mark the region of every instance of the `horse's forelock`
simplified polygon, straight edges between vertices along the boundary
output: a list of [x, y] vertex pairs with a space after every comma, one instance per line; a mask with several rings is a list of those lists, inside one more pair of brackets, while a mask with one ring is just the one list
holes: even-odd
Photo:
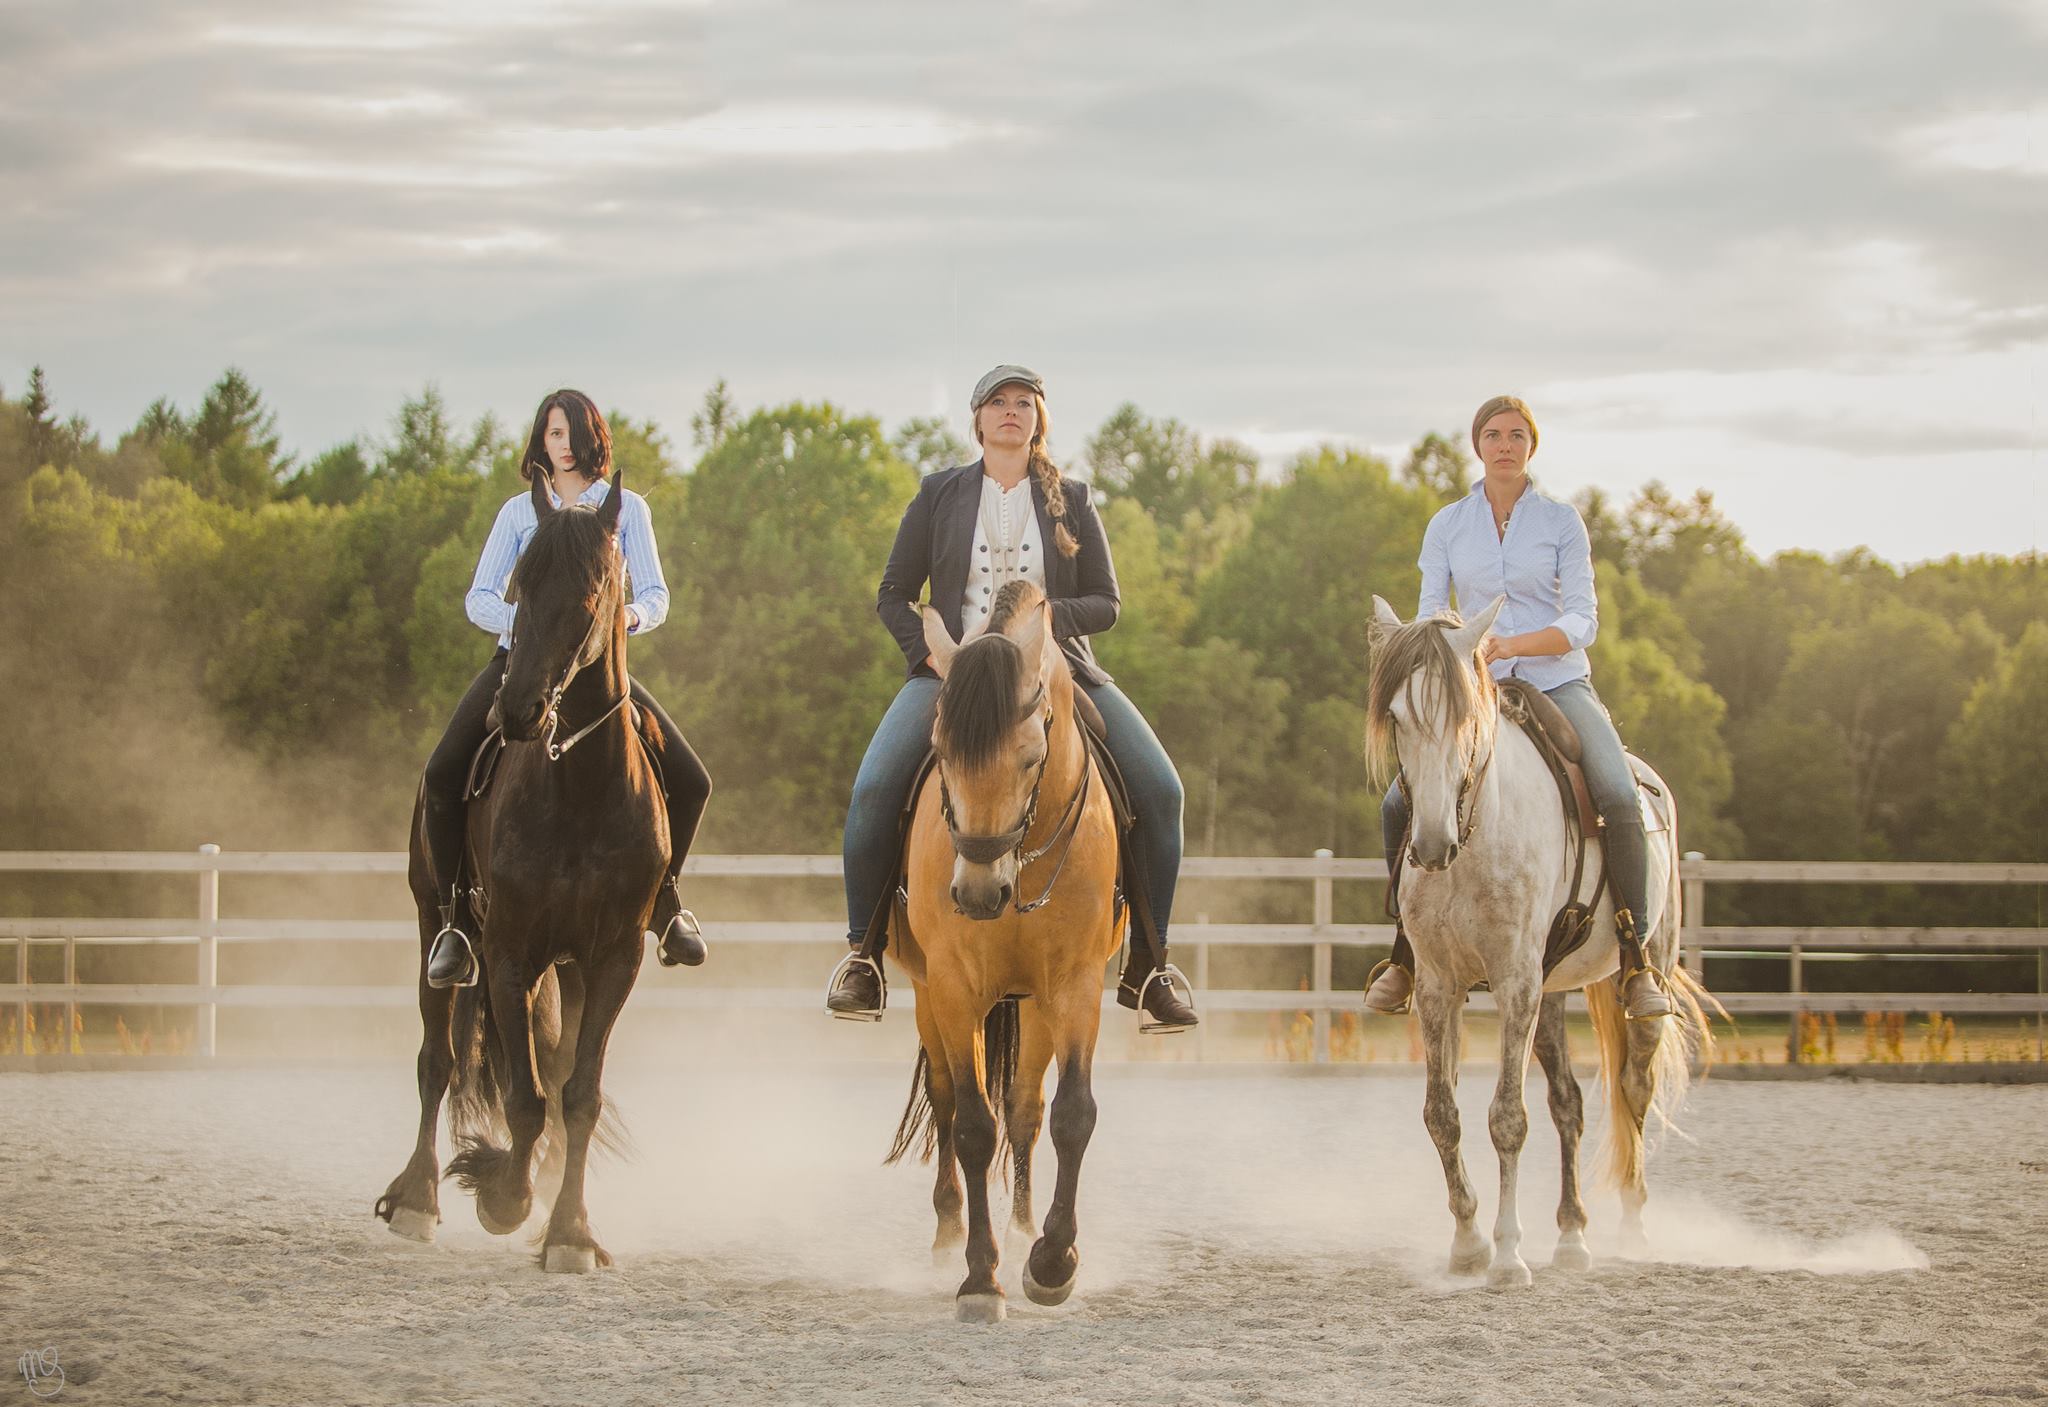
[[1375, 772], [1384, 778], [1395, 766], [1393, 703], [1405, 689], [1412, 700], [1416, 679], [1436, 685], [1443, 701], [1449, 737], [1463, 737], [1469, 729], [1483, 728], [1492, 714], [1484, 705], [1493, 688], [1490, 674], [1460, 659], [1449, 643], [1448, 632], [1464, 624], [1455, 611], [1411, 623], [1387, 634], [1374, 656], [1369, 689], [1366, 748]]
[[942, 756], [963, 768], [972, 769], [993, 760], [1018, 720], [1017, 700], [1027, 674], [1023, 651], [1008, 637], [992, 631], [969, 642], [954, 657], [941, 687], [938, 703], [937, 743]]
[[513, 581], [522, 596], [530, 596], [538, 584], [560, 576], [572, 576], [585, 591], [596, 591], [620, 565], [616, 554], [608, 550], [610, 536], [595, 510], [579, 507], [558, 512], [540, 523], [514, 568]]

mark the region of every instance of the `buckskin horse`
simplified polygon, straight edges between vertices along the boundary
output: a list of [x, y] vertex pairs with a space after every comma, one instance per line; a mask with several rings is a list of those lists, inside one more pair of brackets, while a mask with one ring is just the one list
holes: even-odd
[[[1621, 1191], [1623, 1245], [1631, 1251], [1644, 1246], [1644, 1120], [1668, 1120], [1687, 1092], [1692, 1055], [1711, 1056], [1711, 1038], [1699, 1000], [1706, 994], [1677, 960], [1680, 908], [1675, 807], [1668, 787], [1638, 758], [1630, 761], [1660, 806], [1649, 829], [1664, 831], [1662, 854], [1652, 845], [1645, 955], [1663, 976], [1677, 1011], [1669, 1020], [1624, 1021], [1616, 990], [1618, 951], [1612, 932], [1612, 900], [1597, 897], [1583, 942], [1545, 971], [1549, 934], [1575, 895], [1571, 826], [1557, 781], [1527, 732], [1504, 721], [1500, 692], [1476, 653], [1502, 606], [1498, 599], [1467, 624], [1450, 613], [1406, 625], [1375, 595], [1366, 744], [1376, 763], [1397, 762], [1412, 806], [1410, 861], [1401, 869], [1399, 907], [1417, 957], [1414, 1005], [1422, 1027], [1427, 1069], [1424, 1119], [1443, 1166], [1456, 1227], [1449, 1267], [1456, 1275], [1486, 1272], [1495, 1286], [1528, 1285], [1516, 1200], [1518, 1159], [1528, 1131], [1523, 1085], [1532, 1046], [1549, 1084], [1551, 1113], [1559, 1131], [1563, 1170], [1555, 1266], [1582, 1270], [1591, 1264], [1576, 1170], [1584, 1111], [1566, 1040], [1564, 992], [1583, 987], [1596, 1035], [1609, 1106], [1609, 1171]], [[1487, 983], [1500, 1015], [1500, 1070], [1488, 1122], [1500, 1165], [1500, 1194], [1490, 1255], [1474, 1224], [1477, 1205], [1462, 1158], [1454, 1090], [1464, 994], [1478, 981]]]
[[[1113, 806], [1092, 760], [1076, 709], [1077, 688], [1055, 639], [1043, 593], [1027, 582], [1004, 585], [984, 630], [956, 645], [936, 611], [923, 609], [925, 639], [943, 679], [932, 737], [938, 761], [919, 792], [907, 841], [905, 897], [892, 916], [891, 950], [913, 983], [920, 1046], [912, 1090], [889, 1160], [896, 1161], [921, 1143], [924, 1157], [936, 1155], [934, 1260], [940, 1262], [965, 1242], [967, 1273], [955, 1296], [959, 1320], [994, 1323], [1006, 1315], [989, 1207], [988, 1171], [1005, 1147], [1013, 1157], [1011, 1227], [1027, 1239], [1034, 1234], [1030, 1163], [1045, 1111], [1044, 1074], [1058, 1063], [1050, 1131], [1058, 1162], [1053, 1202], [1023, 1267], [1022, 1285], [1033, 1302], [1055, 1306], [1070, 1297], [1078, 1270], [1076, 1199], [1080, 1167], [1097, 1118], [1091, 1083], [1106, 964], [1121, 943], [1124, 912], [1116, 902], [1117, 838]], [[966, 1181], [966, 1221], [962, 1221], [961, 1173]]]
[[440, 1105], [453, 1080], [451, 1128], [459, 1149], [448, 1171], [476, 1195], [479, 1221], [495, 1235], [522, 1227], [533, 1207], [535, 1146], [542, 1143], [547, 1172], [561, 1174], [540, 1250], [545, 1270], [579, 1272], [612, 1263], [588, 1226], [583, 1187], [590, 1143], [616, 1132], [600, 1093], [606, 1044], [643, 960], [643, 935], [669, 855], [666, 815], [644, 721], [628, 701], [624, 566], [616, 541], [623, 475], [598, 509], [555, 508], [538, 473], [531, 492], [539, 526], [513, 573], [507, 598], [519, 600], [509, 660], [494, 710], [506, 743], [485, 791], [469, 803], [465, 903], [478, 927], [479, 985], [435, 990], [425, 982], [426, 955], [443, 920], [415, 804], [408, 876], [420, 918], [422, 1044], [418, 1060], [420, 1119], [414, 1155], [377, 1203], [376, 1212], [399, 1234], [430, 1241], [439, 1218], [436, 1142]]

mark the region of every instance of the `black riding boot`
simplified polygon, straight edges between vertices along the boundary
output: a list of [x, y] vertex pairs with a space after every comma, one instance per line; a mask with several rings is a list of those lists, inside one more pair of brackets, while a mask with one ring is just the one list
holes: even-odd
[[672, 872], [665, 879], [657, 898], [653, 913], [653, 934], [657, 936], [657, 957], [662, 966], [699, 966], [707, 959], [708, 949], [694, 913], [682, 906], [679, 885], [679, 874]]
[[1620, 994], [1626, 1017], [1630, 1020], [1646, 1020], [1672, 1015], [1673, 1008], [1659, 975], [1647, 962], [1642, 943], [1636, 932], [1634, 916], [1628, 909], [1620, 908], [1614, 912], [1620, 961]]
[[434, 939], [426, 965], [426, 979], [430, 987], [439, 988], [475, 986], [479, 972], [473, 938], [457, 924], [462, 909], [458, 893], [461, 858], [465, 840], [465, 807], [459, 800], [452, 805], [428, 797], [423, 808], [423, 832], [437, 895], [441, 897], [442, 927]]

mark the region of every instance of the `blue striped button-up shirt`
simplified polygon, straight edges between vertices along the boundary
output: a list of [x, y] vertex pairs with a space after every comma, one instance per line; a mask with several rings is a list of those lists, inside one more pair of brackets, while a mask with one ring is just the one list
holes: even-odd
[[1588, 534], [1575, 506], [1539, 493], [1532, 482], [1512, 508], [1506, 534], [1497, 534], [1482, 480], [1464, 498], [1441, 509], [1428, 524], [1419, 561], [1422, 577], [1418, 619], [1445, 610], [1455, 589], [1460, 612], [1469, 618], [1499, 596], [1507, 598], [1493, 627], [1496, 635], [1517, 635], [1556, 626], [1572, 648], [1563, 655], [1496, 660], [1491, 667], [1495, 679], [1516, 675], [1545, 692], [1591, 674], [1587, 650], [1597, 637], [1598, 615]]
[[[504, 593], [517, 560], [534, 535], [538, 522], [529, 493], [521, 492], [501, 507], [481, 554], [465, 604], [468, 618], [480, 628], [497, 634], [500, 647], [509, 647], [516, 605], [505, 600]], [[618, 537], [627, 567], [631, 596], [627, 614], [628, 634], [644, 633], [658, 627], [667, 615], [669, 596], [658, 554], [647, 503], [639, 494], [627, 489], [620, 513]], [[593, 508], [603, 503], [612, 488], [608, 481], [595, 481], [577, 502]], [[551, 500], [559, 506], [560, 499], [551, 493]]]

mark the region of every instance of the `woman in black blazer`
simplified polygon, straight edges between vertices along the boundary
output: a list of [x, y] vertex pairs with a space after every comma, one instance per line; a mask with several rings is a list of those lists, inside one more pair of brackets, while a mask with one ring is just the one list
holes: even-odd
[[1044, 451], [1048, 425], [1041, 378], [1025, 368], [1005, 364], [983, 376], [969, 401], [983, 460], [927, 476], [904, 514], [878, 593], [877, 610], [904, 652], [910, 673], [875, 733], [856, 777], [842, 844], [851, 942], [857, 955], [843, 964], [828, 996], [828, 1008], [844, 1016], [879, 1015], [881, 1001], [880, 951], [861, 956], [864, 938], [896, 880], [901, 814], [930, 739], [940, 681], [931, 664], [916, 603], [924, 586], [955, 640], [984, 620], [1002, 583], [1020, 576], [1039, 584], [1050, 602], [1054, 630], [1078, 683], [1105, 719], [1107, 745], [1129, 787], [1138, 820], [1130, 842], [1140, 854], [1160, 956], [1135, 931], [1118, 999], [1149, 1014], [1152, 1027], [1186, 1027], [1198, 1020], [1165, 964], [1165, 940], [1181, 856], [1183, 793], [1177, 773], [1148, 723], [1096, 662], [1088, 637], [1115, 625], [1121, 604], [1109, 546], [1086, 485], [1066, 481]]

